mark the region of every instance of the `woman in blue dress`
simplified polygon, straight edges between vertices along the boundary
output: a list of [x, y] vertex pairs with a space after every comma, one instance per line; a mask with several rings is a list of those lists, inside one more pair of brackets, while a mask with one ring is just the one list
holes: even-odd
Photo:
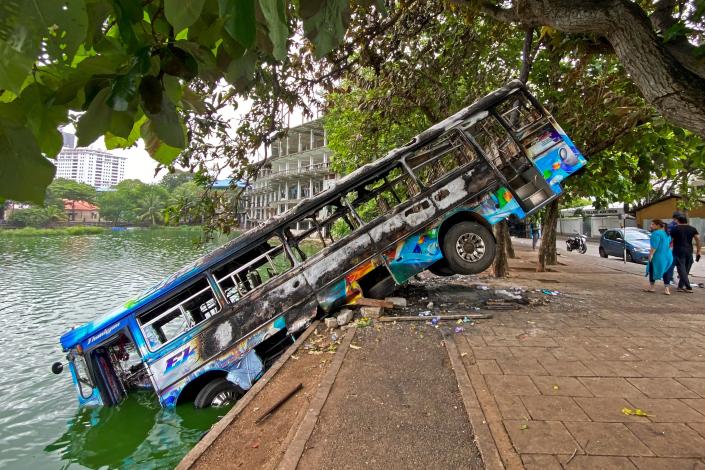
[[665, 286], [664, 295], [670, 295], [670, 281], [668, 273], [670, 267], [673, 261], [672, 253], [670, 248], [671, 240], [670, 236], [666, 232], [666, 225], [661, 219], [654, 219], [651, 224], [650, 229], [651, 229], [649, 261], [647, 265], [646, 274], [649, 280], [649, 287], [643, 290], [650, 292], [654, 292], [655, 280], [662, 279]]

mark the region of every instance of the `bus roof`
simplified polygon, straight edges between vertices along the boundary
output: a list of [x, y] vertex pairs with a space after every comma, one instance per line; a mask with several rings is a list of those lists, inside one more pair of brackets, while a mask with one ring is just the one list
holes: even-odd
[[83, 341], [92, 337], [102, 336], [102, 332], [114, 329], [117, 323], [146, 306], [153, 303], [164, 295], [198, 275], [236, 254], [245, 252], [267, 241], [274, 233], [290, 224], [302, 216], [334, 202], [338, 199], [341, 192], [345, 192], [360, 184], [373, 179], [381, 171], [396, 164], [399, 157], [406, 153], [413, 151], [438, 137], [447, 131], [497, 103], [518, 89], [523, 88], [523, 84], [519, 80], [514, 80], [419, 134], [403, 146], [392, 150], [384, 157], [363, 166], [341, 179], [332, 187], [310, 198], [304, 200], [289, 211], [274, 217], [262, 225], [252, 229], [177, 271], [149, 289], [97, 319], [70, 330], [61, 336], [60, 343], [65, 350], [74, 347]]

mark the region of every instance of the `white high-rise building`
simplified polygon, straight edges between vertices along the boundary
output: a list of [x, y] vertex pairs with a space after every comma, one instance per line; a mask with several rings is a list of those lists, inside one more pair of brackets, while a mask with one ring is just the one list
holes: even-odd
[[64, 145], [56, 160], [57, 178], [64, 178], [79, 182], [88, 184], [96, 188], [109, 188], [116, 185], [124, 179], [126, 157], [113, 155], [109, 152], [91, 148], [75, 147], [75, 136], [64, 133]]

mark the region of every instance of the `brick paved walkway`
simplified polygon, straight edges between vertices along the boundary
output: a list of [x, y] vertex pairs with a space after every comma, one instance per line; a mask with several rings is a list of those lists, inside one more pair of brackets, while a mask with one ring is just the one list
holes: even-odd
[[[705, 469], [705, 289], [696, 289], [695, 294], [650, 294], [641, 292], [643, 267], [633, 265], [625, 267], [620, 262], [572, 255], [562, 257], [556, 273], [535, 273], [532, 269], [535, 253], [519, 251], [521, 259], [512, 261], [513, 276], [507, 284], [554, 289], [562, 292], [550, 305], [537, 309], [498, 313], [493, 320], [480, 322], [453, 338], [472, 385], [473, 391], [502, 462], [505, 468], [554, 469]], [[625, 415], [624, 408], [645, 410], [647, 417]], [[472, 422], [476, 430], [481, 423]]]

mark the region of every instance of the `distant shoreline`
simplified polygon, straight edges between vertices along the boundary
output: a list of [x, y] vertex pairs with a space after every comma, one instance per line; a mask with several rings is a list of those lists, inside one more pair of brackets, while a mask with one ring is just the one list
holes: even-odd
[[[112, 231], [112, 227], [103, 227], [78, 225], [69, 227], [37, 228], [32, 227], [12, 228], [0, 228], [0, 238], [12, 238], [30, 236], [67, 236], [92, 235], [106, 233]], [[157, 225], [150, 227], [136, 227], [141, 230], [170, 230], [193, 231], [202, 231], [202, 226], [162, 226]], [[125, 227], [120, 227], [120, 230], [125, 230]]]

